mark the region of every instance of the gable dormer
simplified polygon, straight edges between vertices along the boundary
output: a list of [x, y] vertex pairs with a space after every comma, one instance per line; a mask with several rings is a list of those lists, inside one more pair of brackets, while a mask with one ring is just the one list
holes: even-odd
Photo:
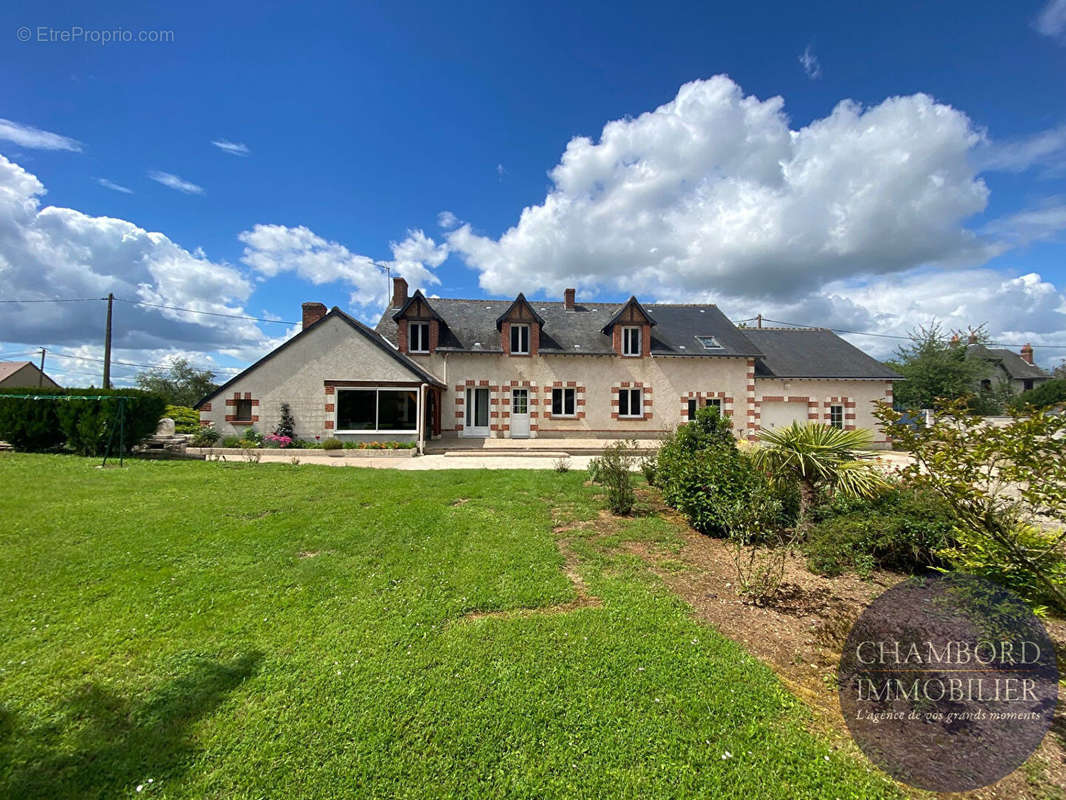
[[398, 334], [397, 346], [400, 352], [411, 355], [427, 355], [435, 353], [439, 344], [441, 328], [443, 321], [420, 290], [416, 292], [404, 301], [397, 312], [393, 314], [393, 319], [397, 322]]
[[521, 292], [502, 315], [497, 318], [496, 325], [500, 333], [500, 345], [505, 354], [516, 356], [534, 356], [538, 354], [540, 333], [544, 320], [529, 303]]
[[651, 328], [657, 324], [654, 318], [639, 302], [635, 296], [631, 296], [629, 300], [618, 309], [611, 319], [601, 330], [603, 334], [611, 336], [612, 348], [617, 355], [627, 357], [646, 357], [650, 355], [651, 337]]

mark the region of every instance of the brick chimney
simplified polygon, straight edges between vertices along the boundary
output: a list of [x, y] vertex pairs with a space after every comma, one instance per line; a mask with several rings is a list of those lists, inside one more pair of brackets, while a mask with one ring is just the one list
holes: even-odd
[[306, 302], [302, 304], [302, 328], [305, 329], [324, 317], [327, 313], [327, 309], [324, 304], [317, 302]]
[[408, 298], [408, 285], [406, 280], [402, 277], [393, 277], [393, 296], [391, 306], [397, 308], [402, 307]]
[[970, 332], [968, 339], [968, 344], [977, 344], [979, 340], [975, 332]]
[[1027, 343], [1021, 348], [1020, 352], [1021, 358], [1029, 364], [1034, 364], [1034, 352], [1031, 344]]
[[566, 288], [564, 291], [564, 308], [567, 310], [574, 310], [575, 306], [575, 288]]

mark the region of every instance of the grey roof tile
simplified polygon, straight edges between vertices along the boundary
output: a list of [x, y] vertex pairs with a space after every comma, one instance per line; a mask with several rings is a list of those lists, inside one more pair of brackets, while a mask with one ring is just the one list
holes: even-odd
[[756, 362], [756, 377], [873, 379], [894, 380], [903, 379], [900, 375], [828, 329], [797, 329], [757, 328], [743, 330], [743, 334], [761, 350], [764, 356]]

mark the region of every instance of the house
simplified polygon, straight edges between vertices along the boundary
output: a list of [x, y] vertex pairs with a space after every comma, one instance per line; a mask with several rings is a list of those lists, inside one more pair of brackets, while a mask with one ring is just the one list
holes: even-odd
[[1051, 375], [1034, 364], [1034, 352], [1031, 344], [1025, 344], [1020, 350], [1020, 354], [1004, 348], [991, 348], [979, 343], [976, 337], [971, 335], [967, 348], [967, 357], [984, 359], [990, 366], [990, 374], [982, 380], [978, 388], [984, 391], [990, 391], [998, 385], [1007, 385], [1014, 395], [1032, 389], [1051, 379]]
[[12, 362], [0, 362], [0, 389], [21, 388], [48, 388], [57, 389], [62, 387], [43, 372], [34, 363], [27, 361], [16, 361]]
[[563, 301], [528, 300], [522, 293], [511, 301], [427, 298], [420, 290], [409, 295], [406, 280], [395, 277], [392, 301], [373, 330], [343, 312], [317, 303], [304, 303], [302, 331], [197, 404], [201, 421], [228, 435], [253, 426], [266, 433], [278, 422], [281, 403], [289, 403], [300, 439], [332, 436], [352, 440], [392, 439], [423, 442], [429, 438], [658, 437], [693, 417], [698, 407], [713, 405], [732, 420], [736, 435], [753, 439], [759, 430], [815, 419], [844, 428], [876, 428], [872, 403], [891, 399], [896, 373], [826, 329], [746, 329], [735, 326], [714, 304], [642, 304], [635, 296], [623, 303], [578, 303], [574, 289], [565, 290]]

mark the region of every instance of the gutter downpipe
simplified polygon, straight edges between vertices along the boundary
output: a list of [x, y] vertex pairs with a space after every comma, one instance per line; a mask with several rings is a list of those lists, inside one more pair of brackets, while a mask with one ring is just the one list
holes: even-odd
[[419, 417], [418, 434], [417, 451], [419, 456], [424, 456], [426, 414], [425, 416], [426, 402], [426, 390], [429, 385], [424, 382], [420, 384], [419, 393]]

